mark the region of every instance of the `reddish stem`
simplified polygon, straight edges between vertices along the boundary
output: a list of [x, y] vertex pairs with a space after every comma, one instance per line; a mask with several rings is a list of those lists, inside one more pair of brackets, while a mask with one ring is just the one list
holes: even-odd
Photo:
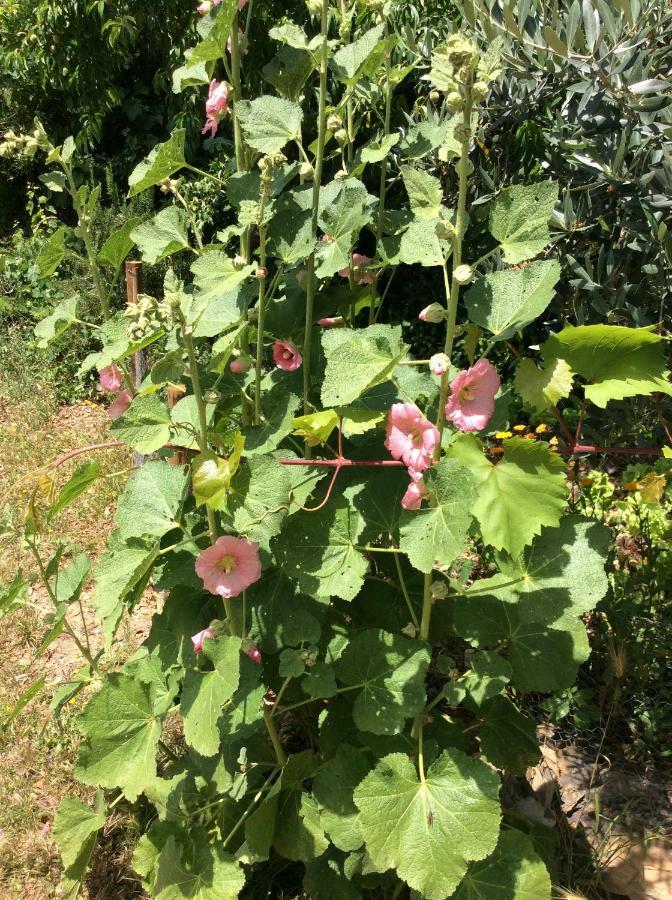
[[[640, 456], [662, 456], [662, 450], [658, 448], [644, 448], [597, 446], [593, 445], [575, 444], [569, 455], [580, 454], [606, 454], [617, 455]], [[564, 453], [569, 451], [560, 451]]]
[[104, 449], [118, 448], [127, 446], [121, 441], [111, 441], [107, 442], [91, 445], [69, 451], [57, 457], [48, 464], [48, 468], [52, 469], [58, 467], [76, 456], [92, 451]]
[[310, 459], [293, 459], [283, 459], [279, 460], [280, 464], [291, 466], [306, 466], [335, 468], [356, 467], [371, 467], [375, 468], [386, 467], [406, 467], [402, 461], [392, 460], [352, 460], [345, 458], [337, 458], [332, 460]]

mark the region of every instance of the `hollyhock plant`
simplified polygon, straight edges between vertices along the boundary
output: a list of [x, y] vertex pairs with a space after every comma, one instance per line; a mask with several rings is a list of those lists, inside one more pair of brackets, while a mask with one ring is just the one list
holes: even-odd
[[217, 635], [213, 629], [208, 627], [194, 635], [191, 638], [195, 653], [199, 654], [201, 651], [205, 640], [214, 638]]
[[217, 539], [216, 543], [202, 551], [195, 562], [196, 573], [203, 581], [205, 589], [213, 594], [228, 598], [236, 597], [261, 577], [261, 564], [259, 554], [259, 545], [255, 542], [233, 536], [224, 536]]
[[451, 394], [445, 408], [446, 417], [455, 427], [464, 432], [479, 431], [486, 427], [495, 409], [495, 396], [500, 387], [500, 377], [495, 368], [487, 359], [481, 359], [468, 369], [461, 371], [451, 383]]
[[113, 393], [117, 393], [120, 389], [123, 383], [123, 375], [121, 371], [115, 364], [112, 364], [100, 370], [99, 375], [99, 386], [102, 391]]
[[422, 473], [413, 470], [409, 468], [410, 483], [401, 501], [401, 505], [404, 509], [411, 510], [416, 510], [420, 508], [422, 501], [427, 494], [427, 489], [424, 483]]
[[117, 419], [128, 409], [133, 399], [133, 394], [128, 390], [119, 393], [108, 409], [107, 412], [111, 419]]
[[429, 365], [430, 371], [434, 374], [440, 377], [444, 375], [448, 370], [450, 363], [449, 359], [445, 353], [439, 353], [434, 355], [430, 358]]
[[210, 133], [213, 138], [216, 136], [219, 124], [225, 116], [228, 109], [229, 101], [229, 92], [228, 85], [224, 82], [219, 82], [214, 78], [210, 84], [208, 97], [205, 104], [206, 114], [206, 122], [202, 130], [202, 134]]
[[432, 464], [433, 455], [440, 439], [438, 429], [424, 417], [416, 405], [412, 403], [396, 403], [391, 407], [388, 417], [385, 445], [395, 459], [401, 460], [416, 473], [422, 472]]
[[297, 348], [292, 342], [286, 341], [276, 340], [273, 349], [273, 357], [277, 367], [286, 371], [294, 371], [302, 365], [303, 359], [301, 354]]
[[[354, 280], [359, 285], [366, 285], [373, 284], [375, 280], [374, 272], [370, 270], [362, 271], [362, 267], [370, 264], [372, 260], [367, 256], [357, 253], [353, 253], [352, 257], [352, 261], [354, 272]], [[349, 269], [346, 267], [340, 270], [338, 274], [342, 277], [349, 278]]]
[[435, 324], [438, 324], [445, 319], [445, 309], [440, 304], [435, 302], [424, 308], [418, 315], [419, 320]]

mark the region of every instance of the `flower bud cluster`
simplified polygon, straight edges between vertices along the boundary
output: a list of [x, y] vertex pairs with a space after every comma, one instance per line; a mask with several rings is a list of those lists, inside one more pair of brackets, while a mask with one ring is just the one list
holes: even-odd
[[141, 340], [146, 334], [157, 330], [169, 324], [173, 320], [172, 297], [161, 301], [149, 295], [139, 294], [137, 303], [129, 305], [123, 315], [130, 320], [129, 335], [134, 340]]
[[159, 185], [161, 192], [165, 194], [176, 194], [180, 184], [180, 180], [167, 177], [160, 182]]
[[5, 133], [4, 138], [0, 145], [0, 157], [8, 158], [25, 156], [32, 159], [40, 148], [46, 152], [51, 152], [53, 147], [41, 123], [36, 121], [34, 131], [29, 134], [18, 134], [11, 129]]
[[260, 177], [261, 183], [261, 194], [264, 199], [269, 200], [272, 194], [272, 184], [275, 170], [282, 167], [287, 161], [285, 155], [281, 152], [276, 152], [271, 154], [264, 156], [259, 160], [258, 165], [261, 173]]

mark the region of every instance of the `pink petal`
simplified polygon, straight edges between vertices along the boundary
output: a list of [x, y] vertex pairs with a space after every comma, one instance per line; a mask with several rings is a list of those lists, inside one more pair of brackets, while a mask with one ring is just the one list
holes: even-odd
[[118, 419], [128, 408], [132, 402], [133, 396], [130, 391], [126, 390], [119, 394], [108, 408], [107, 412], [111, 419]]
[[[261, 565], [258, 544], [244, 539], [231, 536], [219, 537], [216, 543], [201, 552], [195, 563], [196, 572], [203, 581], [205, 589], [214, 594], [229, 598], [237, 596], [250, 585], [261, 577]], [[227, 572], [221, 565], [225, 557], [229, 558], [230, 566]]]
[[123, 383], [123, 375], [121, 371], [114, 363], [99, 371], [99, 387], [104, 391], [113, 393], [117, 393], [120, 389]]
[[302, 365], [303, 359], [301, 354], [294, 344], [288, 341], [275, 340], [273, 351], [273, 357], [277, 367], [286, 371], [294, 371]]

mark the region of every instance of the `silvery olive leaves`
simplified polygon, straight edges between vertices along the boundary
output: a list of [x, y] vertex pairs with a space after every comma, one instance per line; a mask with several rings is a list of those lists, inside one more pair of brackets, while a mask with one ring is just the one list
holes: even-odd
[[[108, 651], [150, 582], [165, 596], [141, 647], [120, 667], [91, 656], [55, 705], [86, 689], [76, 776], [99, 790], [94, 809], [70, 798], [62, 804], [54, 831], [63, 857], [68, 896], [76, 897], [107, 808], [124, 799], [150, 809], [132, 863], [148, 894], [161, 900], [232, 898], [293, 865], [309, 897], [397, 897], [404, 882], [416, 898], [550, 899], [550, 875], [531, 828], [507, 816], [501, 801], [501, 773], [522, 774], [539, 759], [534, 721], [523, 711], [525, 695], [570, 687], [590, 651], [583, 617], [605, 596], [609, 531], [569, 511], [565, 461], [556, 443], [493, 434], [506, 425], [506, 401], [512, 389], [533, 413], [555, 410], [572, 395], [602, 408], [615, 399], [671, 391], [660, 336], [653, 331], [603, 325], [567, 327], [500, 372], [487, 357], [539, 318], [552, 300], [559, 275], [551, 241], [559, 188], [551, 181], [501, 187], [486, 216], [495, 250], [481, 261], [470, 255], [469, 159], [483, 102], [503, 69], [495, 41], [486, 52], [458, 34], [424, 60], [389, 27], [390, 1], [355, 6], [311, 0], [305, 26], [288, 20], [270, 30], [277, 53], [265, 66], [265, 92], [251, 98], [245, 79], [245, 24], [255, 5], [223, 0], [199, 6], [199, 40], [175, 75], [175, 90], [203, 94], [205, 140], [219, 140], [226, 165], [215, 177], [190, 165], [181, 128], [138, 164], [129, 181], [132, 194], [160, 187], [168, 202], [148, 221], [131, 221], [94, 254], [86, 223], [100, 192], [74, 184], [75, 145], [52, 146], [40, 129], [17, 149], [48, 152], [80, 222], [73, 233], [56, 232], [43, 253], [45, 270], [56, 271], [69, 244], [79, 247], [91, 267], [101, 308], [100, 349], [82, 362], [82, 372], [97, 370], [114, 406], [113, 437], [148, 459], [134, 471], [118, 505], [112, 539], [94, 568], [61, 550], [43, 569], [63, 623], [89, 576]], [[444, 270], [446, 296], [417, 298], [441, 355], [430, 363], [413, 359], [400, 326], [385, 323], [385, 297], [392, 278], [412, 278], [412, 266]], [[109, 283], [132, 250], [148, 265], [167, 266], [164, 291], [117, 313]], [[389, 117], [394, 92], [418, 68], [436, 98], [433, 116], [397, 127]], [[217, 180], [229, 224], [215, 235], [204, 232], [184, 184], [195, 177]], [[81, 325], [74, 296], [38, 326], [43, 343]], [[99, 475], [94, 463], [85, 463], [52, 501], [49, 516], [73, 502]], [[140, 384], [133, 384], [128, 359], [147, 347], [154, 363]], [[14, 608], [24, 588], [21, 579], [3, 592], [3, 611]], [[458, 371], [455, 340], [466, 334], [468, 367]], [[492, 563], [476, 578], [470, 562], [481, 552]], [[447, 168], [459, 186], [448, 203]]]

